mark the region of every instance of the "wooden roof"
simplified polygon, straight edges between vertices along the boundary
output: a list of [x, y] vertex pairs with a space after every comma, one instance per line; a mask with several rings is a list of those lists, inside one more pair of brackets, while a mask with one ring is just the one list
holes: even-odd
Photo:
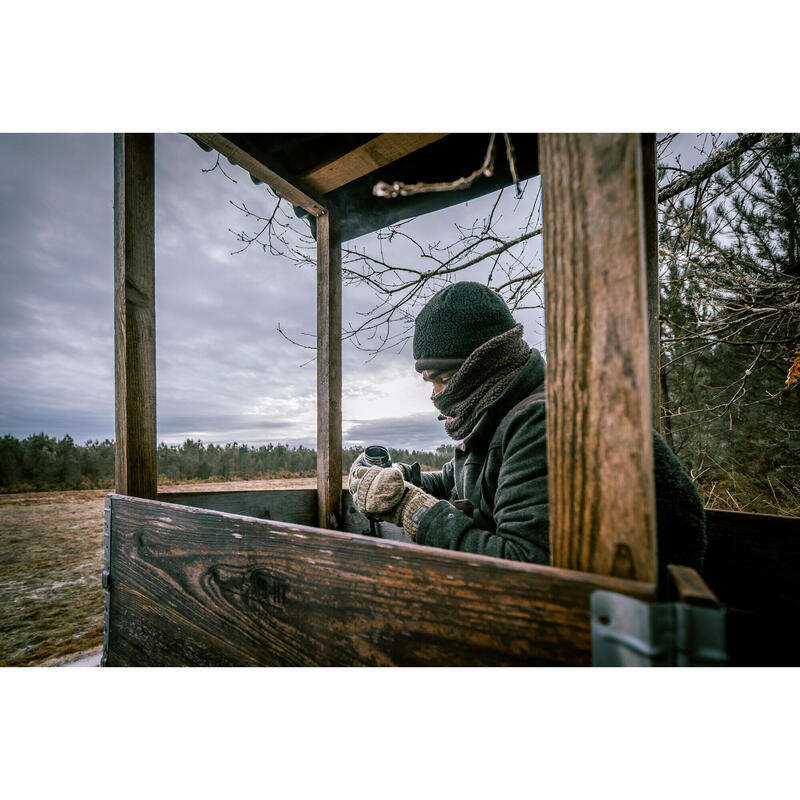
[[[255, 182], [265, 182], [292, 203], [299, 217], [309, 217], [312, 233], [316, 237], [315, 218], [327, 208], [336, 209], [343, 240], [351, 239], [411, 217], [442, 209], [497, 190], [513, 183], [503, 139], [497, 135], [493, 175], [478, 177], [468, 188], [395, 197], [374, 196], [373, 187], [379, 182], [427, 183], [453, 181], [471, 174], [483, 164], [490, 138], [489, 133], [411, 133], [389, 134], [359, 133], [241, 133], [207, 134], [188, 134], [206, 150], [214, 149], [249, 172]], [[537, 134], [510, 134], [518, 180], [524, 180], [539, 173]]]

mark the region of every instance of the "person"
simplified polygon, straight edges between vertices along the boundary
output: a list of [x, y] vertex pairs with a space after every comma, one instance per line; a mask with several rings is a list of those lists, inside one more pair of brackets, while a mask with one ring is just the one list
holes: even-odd
[[[364, 466], [359, 455], [349, 470], [349, 487], [357, 510], [403, 527], [406, 534], [419, 544], [540, 564], [550, 564], [546, 432], [545, 363], [540, 353], [523, 342], [523, 326], [516, 323], [503, 300], [486, 286], [471, 281], [451, 284], [434, 295], [416, 317], [413, 344], [416, 370], [432, 385], [432, 400], [449, 435], [458, 442], [452, 460], [439, 471], [420, 473], [417, 465], [398, 464], [386, 469]], [[693, 483], [663, 439], [654, 431], [653, 436], [659, 564], [674, 563], [701, 569], [706, 543], [704, 507]]]

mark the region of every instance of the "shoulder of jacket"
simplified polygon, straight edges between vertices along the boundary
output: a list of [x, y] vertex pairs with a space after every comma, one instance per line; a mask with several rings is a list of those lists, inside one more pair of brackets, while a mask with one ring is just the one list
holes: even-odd
[[516, 416], [525, 409], [535, 404], [544, 404], [546, 401], [546, 393], [543, 385], [541, 385], [530, 394], [521, 400], [508, 411], [506, 415], [507, 418], [512, 418]]
[[545, 421], [537, 414], [538, 409], [544, 408], [545, 398], [544, 385], [536, 388], [533, 392], [522, 399], [506, 412], [495, 432], [489, 449], [504, 447], [503, 443], [507, 436], [521, 428], [528, 428], [531, 424], [537, 427]]

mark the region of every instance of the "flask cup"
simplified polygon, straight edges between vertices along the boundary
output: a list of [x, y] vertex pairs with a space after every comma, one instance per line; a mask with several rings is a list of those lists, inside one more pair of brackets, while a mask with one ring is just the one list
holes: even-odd
[[[362, 455], [361, 460], [362, 465], [369, 467], [372, 466], [377, 466], [381, 468], [386, 468], [392, 465], [391, 457], [387, 448], [380, 445], [372, 445], [367, 447]], [[363, 532], [373, 536], [378, 536], [378, 531], [377, 520], [370, 515], [366, 515], [369, 521], [369, 530]]]
[[380, 445], [372, 445], [367, 447], [362, 455], [362, 464], [365, 466], [377, 466], [383, 468], [390, 467], [392, 463], [391, 457], [387, 448]]

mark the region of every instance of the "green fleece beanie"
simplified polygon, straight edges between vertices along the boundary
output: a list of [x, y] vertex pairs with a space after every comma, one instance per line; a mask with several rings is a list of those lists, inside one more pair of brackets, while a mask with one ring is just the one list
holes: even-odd
[[503, 300], [494, 292], [484, 285], [474, 282], [459, 282], [446, 287], [433, 296], [416, 317], [413, 344], [413, 354], [417, 371], [434, 368], [441, 368], [448, 361], [456, 363], [465, 359], [477, 348], [489, 340], [515, 327], [516, 323]]

